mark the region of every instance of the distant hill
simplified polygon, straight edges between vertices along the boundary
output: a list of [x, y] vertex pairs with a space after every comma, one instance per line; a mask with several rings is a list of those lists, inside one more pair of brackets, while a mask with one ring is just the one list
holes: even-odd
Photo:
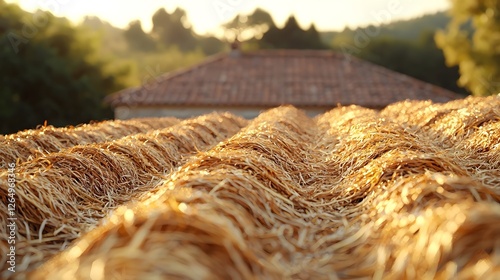
[[380, 32], [380, 36], [384, 36], [391, 37], [395, 39], [408, 40], [418, 39], [422, 33], [426, 33], [430, 31], [435, 31], [441, 29], [445, 29], [451, 19], [447, 14], [447, 12], [437, 12], [439, 13], [425, 15], [420, 17], [408, 20], [402, 20], [393, 22], [382, 26]]
[[[416, 41], [424, 33], [433, 32], [439, 29], [445, 29], [451, 18], [447, 14], [447, 12], [437, 12], [437, 13], [425, 15], [423, 16], [407, 20], [402, 20], [396, 21], [380, 26], [380, 32], [377, 36], [403, 40]], [[359, 30], [365, 30], [369, 27], [361, 27], [354, 30], [347, 28], [340, 32], [335, 31], [321, 32], [321, 36], [324, 42], [330, 45], [332, 45], [333, 40], [338, 36], [353, 36]]]
[[[321, 34], [322, 38], [331, 48], [343, 53], [353, 55], [384, 67], [416, 78], [456, 92], [466, 94], [465, 90], [456, 84], [460, 76], [457, 67], [447, 67], [442, 50], [437, 47], [434, 41], [434, 35], [438, 30], [446, 28], [451, 19], [446, 12], [439, 12], [412, 19], [397, 21], [379, 26], [368, 26], [351, 29], [347, 28], [340, 32], [325, 32]], [[464, 29], [472, 29], [471, 24], [465, 24]]]

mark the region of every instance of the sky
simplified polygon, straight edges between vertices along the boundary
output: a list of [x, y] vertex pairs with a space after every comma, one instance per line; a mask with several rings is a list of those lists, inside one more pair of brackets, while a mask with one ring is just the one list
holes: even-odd
[[326, 0], [141, 0], [89, 0], [85, 1], [63, 0], [7, 0], [7, 2], [18, 3], [24, 9], [32, 12], [38, 9], [49, 10], [55, 15], [66, 17], [78, 24], [86, 15], [93, 15], [109, 22], [115, 26], [123, 28], [127, 26], [129, 22], [138, 19], [142, 22], [144, 29], [149, 31], [151, 27], [151, 16], [160, 8], [165, 8], [170, 12], [180, 7], [186, 10], [188, 18], [196, 32], [200, 34], [211, 34], [216, 33], [220, 25], [241, 13], [251, 13], [255, 8], [260, 7], [270, 12], [276, 22], [279, 26], [284, 24], [289, 15], [294, 14], [302, 27], [307, 28], [313, 22], [319, 31], [342, 30], [347, 26], [352, 27], [383, 23], [396, 20], [416, 17], [428, 13], [445, 10], [449, 7], [449, 0]]

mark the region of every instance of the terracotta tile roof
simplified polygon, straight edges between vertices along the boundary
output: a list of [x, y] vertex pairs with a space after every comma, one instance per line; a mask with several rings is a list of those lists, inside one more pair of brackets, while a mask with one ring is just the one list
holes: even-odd
[[380, 108], [394, 102], [408, 99], [429, 100], [436, 102], [444, 102], [459, 98], [457, 94], [441, 88], [353, 57], [348, 58], [342, 54], [329, 51], [270, 50], [243, 53], [238, 56], [223, 54], [212, 57], [200, 64], [190, 68], [165, 74], [152, 83], [137, 88], [127, 89], [110, 96], [107, 100], [113, 107], [124, 105], [139, 106], [177, 105], [196, 106], [274, 106], [289, 104], [301, 107], [318, 106], [330, 106], [356, 104], [368, 107]]

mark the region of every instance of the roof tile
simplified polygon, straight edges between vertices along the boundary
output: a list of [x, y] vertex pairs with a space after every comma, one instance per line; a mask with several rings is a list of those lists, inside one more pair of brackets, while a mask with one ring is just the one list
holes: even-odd
[[262, 106], [276, 106], [286, 104], [298, 106], [335, 106], [339, 103], [344, 105], [357, 104], [369, 107], [383, 107], [391, 103], [408, 99], [432, 100], [436, 102], [445, 102], [460, 97], [455, 93], [353, 57], [347, 57], [341, 54], [329, 51], [270, 50], [247, 53], [235, 57], [225, 54], [215, 56], [198, 65], [184, 70], [168, 73], [155, 80], [153, 84], [147, 84], [135, 89], [126, 89], [111, 96], [107, 100], [112, 106], [129, 105], [179, 105]]

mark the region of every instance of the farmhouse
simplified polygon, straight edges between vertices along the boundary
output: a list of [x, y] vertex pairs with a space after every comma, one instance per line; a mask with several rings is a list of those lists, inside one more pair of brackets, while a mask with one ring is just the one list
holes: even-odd
[[435, 102], [445, 102], [458, 98], [456, 94], [444, 89], [356, 58], [330, 51], [292, 50], [264, 50], [245, 53], [234, 49], [232, 52], [216, 55], [193, 67], [165, 74], [152, 81], [137, 88], [126, 89], [109, 96], [106, 101], [113, 107], [116, 119], [126, 119], [144, 117], [170, 116], [184, 118], [205, 114], [214, 111], [226, 111], [248, 118], [256, 117], [261, 111], [281, 105], [289, 104], [303, 110], [311, 116], [323, 113], [339, 105], [349, 105], [354, 104], [376, 109], [380, 109], [394, 102], [406, 100], [431, 100]]

